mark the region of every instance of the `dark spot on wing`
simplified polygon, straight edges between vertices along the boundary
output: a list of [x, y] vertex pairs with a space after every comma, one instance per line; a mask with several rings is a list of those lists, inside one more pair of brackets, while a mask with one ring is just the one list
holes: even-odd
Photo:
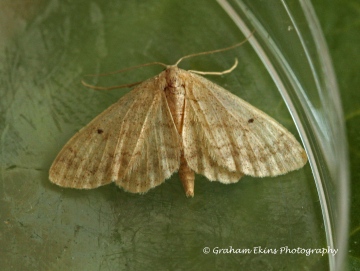
[[98, 129], [97, 132], [98, 134], [102, 134], [104, 131], [102, 129]]
[[253, 123], [254, 121], [253, 117], [252, 119], [251, 117], [248, 121], [248, 123]]

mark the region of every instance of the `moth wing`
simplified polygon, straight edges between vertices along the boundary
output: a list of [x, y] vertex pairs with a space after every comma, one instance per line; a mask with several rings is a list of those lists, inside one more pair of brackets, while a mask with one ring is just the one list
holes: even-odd
[[50, 181], [64, 187], [83, 188], [90, 189], [113, 182], [130, 192], [139, 193], [144, 192], [160, 184], [179, 169], [181, 141], [174, 124], [163, 93], [159, 89], [157, 79], [153, 78], [141, 84], [124, 96], [116, 103], [112, 105], [71, 138], [58, 155], [50, 168]]
[[263, 177], [280, 175], [303, 167], [307, 160], [305, 151], [292, 134], [272, 118], [243, 100], [208, 80], [190, 72], [191, 79], [186, 87], [187, 97], [185, 107], [184, 124], [182, 133], [185, 157], [190, 167], [197, 173], [203, 174], [210, 180], [218, 180], [224, 183], [236, 182], [244, 175]]

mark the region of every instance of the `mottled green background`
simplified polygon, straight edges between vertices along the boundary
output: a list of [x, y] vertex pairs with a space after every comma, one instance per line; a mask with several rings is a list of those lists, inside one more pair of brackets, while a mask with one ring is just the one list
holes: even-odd
[[[258, 246], [271, 248], [283, 246], [300, 247], [326, 247], [320, 207], [309, 165], [303, 169], [277, 178], [245, 178], [237, 184], [228, 186], [211, 182], [197, 175], [194, 199], [186, 199], [176, 175], [159, 187], [142, 196], [126, 193], [112, 185], [89, 191], [63, 189], [48, 182], [48, 170], [57, 153], [74, 133], [128, 91], [97, 92], [83, 88], [79, 83], [84, 74], [110, 71], [152, 61], [172, 63], [185, 54], [224, 47], [239, 41], [239, 32], [215, 1], [82, 1], [61, 1], [51, 0], [17, 1], [3, 0], [0, 4], [0, 57], [0, 167], [1, 172], [0, 201], [0, 266], [2, 270], [212, 270], [216, 269], [245, 270], [327, 270], [327, 258], [316, 255], [227, 255], [203, 254], [203, 247], [220, 247], [251, 248]], [[316, 8], [332, 53], [341, 88], [348, 127], [354, 179], [359, 145], [359, 131], [357, 126], [359, 98], [357, 50], [360, 8], [356, 1], [339, 1], [330, 4], [326, 1], [316, 1]], [[182, 68], [204, 70], [222, 70], [232, 65], [235, 54], [241, 61], [239, 67], [230, 75], [211, 79], [273, 116], [295, 134], [296, 130], [276, 88], [249, 45], [235, 51], [183, 62]], [[148, 68], [100, 80], [100, 85], [111, 85], [138, 81], [158, 73], [160, 68]], [[355, 230], [350, 240], [351, 267], [358, 265], [359, 250], [359, 218], [352, 208], [351, 230]], [[353, 185], [353, 207], [357, 203], [354, 196], [358, 187]]]

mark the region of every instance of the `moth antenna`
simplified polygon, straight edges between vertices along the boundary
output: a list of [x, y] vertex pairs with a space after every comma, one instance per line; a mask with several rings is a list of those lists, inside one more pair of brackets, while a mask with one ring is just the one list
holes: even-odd
[[101, 86], [97, 86], [86, 83], [83, 79], [81, 82], [85, 87], [90, 88], [96, 90], [111, 90], [121, 88], [126, 88], [134, 86], [139, 84], [143, 82], [143, 81], [136, 82], [134, 83], [126, 84], [115, 86], [105, 87]]
[[235, 61], [234, 65], [230, 68], [221, 72], [210, 72], [200, 71], [192, 70], [188, 70], [188, 72], [190, 72], [202, 75], [221, 75], [226, 74], [231, 72], [237, 67], [238, 63], [237, 57], [236, 59], [235, 57]]
[[99, 74], [92, 74], [84, 75], [88, 77], [101, 76], [106, 76], [121, 73], [126, 71], [135, 69], [147, 66], [156, 65], [160, 65], [166, 68], [169, 66], [165, 64], [160, 62], [150, 62], [152, 63], [147, 63], [135, 66], [130, 67], [116, 71], [112, 72], [105, 73]]
[[[106, 76], [121, 73], [130, 70], [147, 66], [156, 65], [160, 65], [166, 67], [168, 67], [169, 66], [165, 64], [160, 62], [150, 62], [152, 63], [147, 63], [131, 67], [112, 72], [105, 73], [101, 74], [92, 74], [84, 75], [88, 77], [101, 76]], [[86, 87], [97, 90], [111, 90], [121, 88], [126, 88], [134, 86], [140, 84], [142, 81], [137, 82], [133, 83], [120, 85], [107, 87], [97, 86], [86, 83], [83, 79], [81, 82], [85, 87]]]
[[187, 58], [203, 55], [212, 54], [229, 50], [233, 49], [242, 45], [246, 42], [252, 37], [255, 32], [255, 28], [251, 33], [246, 39], [241, 42], [228, 47], [214, 50], [203, 52], [190, 54], [182, 57], [174, 64], [174, 66], [178, 66], [179, 63], [183, 60]]

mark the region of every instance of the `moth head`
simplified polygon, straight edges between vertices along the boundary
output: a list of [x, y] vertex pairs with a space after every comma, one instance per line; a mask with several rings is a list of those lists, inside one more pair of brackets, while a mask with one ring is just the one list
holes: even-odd
[[181, 86], [182, 84], [182, 79], [180, 75], [180, 70], [178, 67], [174, 66], [170, 66], [166, 69], [165, 74], [166, 72], [166, 80], [168, 87], [176, 88]]

